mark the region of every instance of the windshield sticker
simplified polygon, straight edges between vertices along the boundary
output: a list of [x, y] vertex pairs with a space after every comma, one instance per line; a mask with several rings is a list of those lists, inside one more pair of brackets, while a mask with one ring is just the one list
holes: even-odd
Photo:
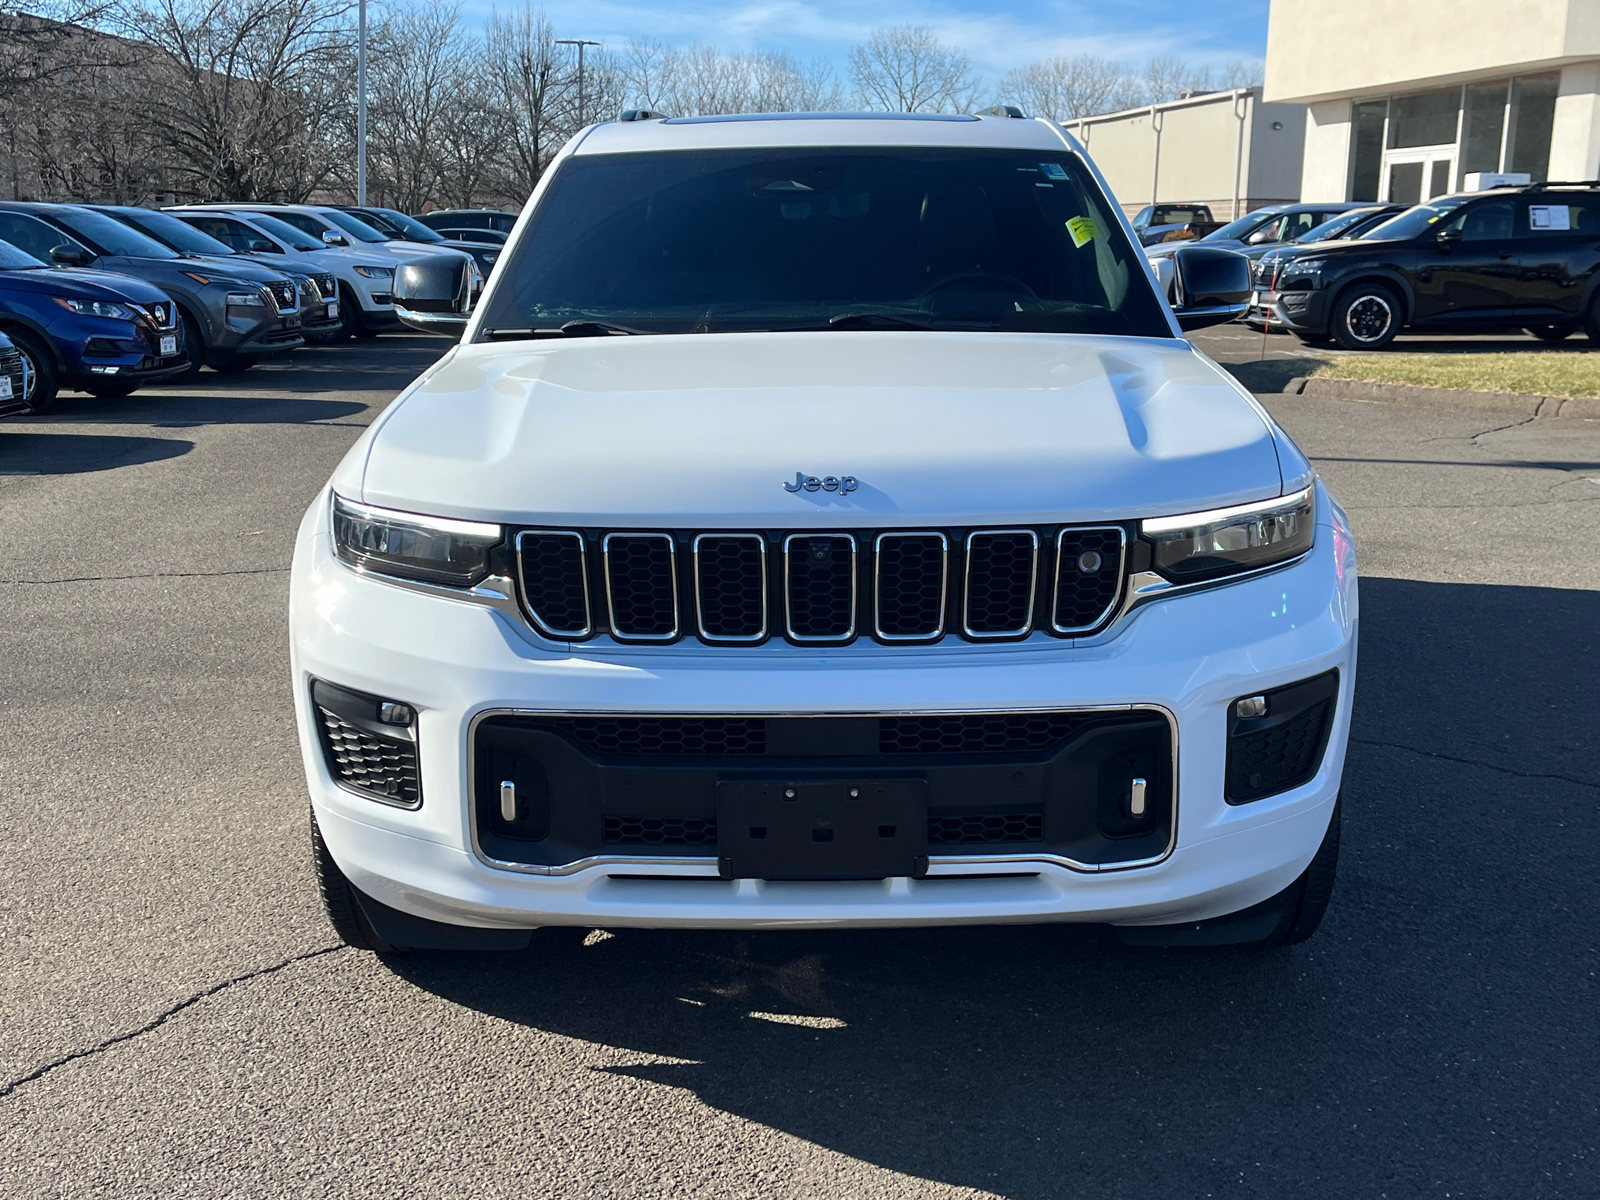
[[1068, 179], [1068, 173], [1059, 163], [1051, 162], [1044, 162], [1039, 165], [1046, 176], [1053, 179], [1064, 180]]
[[1570, 207], [1565, 205], [1530, 205], [1529, 210], [1530, 229], [1537, 231], [1569, 231], [1571, 227], [1570, 220]]
[[1080, 248], [1092, 239], [1100, 236], [1100, 232], [1096, 224], [1091, 218], [1083, 216], [1077, 216], [1066, 222], [1066, 226], [1073, 240], [1075, 248]]

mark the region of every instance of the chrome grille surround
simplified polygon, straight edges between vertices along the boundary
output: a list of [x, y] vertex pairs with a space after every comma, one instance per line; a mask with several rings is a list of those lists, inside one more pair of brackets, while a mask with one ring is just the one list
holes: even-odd
[[[559, 639], [584, 639], [594, 634], [593, 607], [590, 591], [587, 540], [577, 531], [553, 530], [524, 530], [517, 535], [515, 558], [519, 589], [529, 616], [542, 632]], [[584, 619], [580, 627], [562, 628], [541, 616], [532, 598], [534, 594], [526, 569], [527, 558], [533, 543], [542, 540], [559, 542], [570, 539], [576, 544], [577, 568], [576, 573], [580, 582]]]
[[[1051, 629], [1058, 634], [1076, 634], [1097, 628], [1112, 614], [1121, 598], [1128, 553], [1127, 531], [1120, 525], [1065, 527], [1058, 531], [1056, 538], [1056, 577], [1051, 600]], [[1118, 542], [1118, 553], [1114, 573], [1115, 584], [1105, 605], [1091, 622], [1063, 625], [1059, 620], [1062, 603], [1062, 581], [1065, 573], [1063, 559], [1063, 546], [1069, 536], [1075, 537], [1093, 533], [1115, 534]]]
[[[1037, 587], [1039, 540], [1037, 531], [1029, 528], [977, 529], [967, 534], [965, 572], [963, 588], [963, 635], [978, 640], [996, 640], [1026, 636], [1033, 629], [1033, 612]], [[972, 602], [974, 582], [974, 549], [981, 539], [996, 541], [1001, 538], [1018, 538], [1030, 539], [1031, 565], [1023, 619], [1013, 627], [988, 630], [975, 630], [972, 626]]]
[[[785, 626], [789, 640], [801, 644], [818, 644], [841, 643], [853, 640], [856, 635], [858, 602], [857, 589], [857, 540], [853, 534], [818, 532], [814, 533], [795, 533], [785, 536], [783, 543]], [[848, 543], [849, 553], [848, 624], [841, 632], [818, 635], [798, 633], [795, 628], [795, 591], [798, 581], [795, 577], [795, 544], [801, 541], [831, 541]]]
[[[944, 636], [947, 616], [949, 577], [949, 538], [941, 531], [892, 531], [878, 534], [874, 542], [874, 609], [873, 632], [875, 637], [886, 642], [907, 642], [934, 641]], [[941, 561], [937, 584], [938, 592], [937, 618], [932, 628], [922, 632], [907, 632], [889, 633], [884, 631], [885, 589], [883, 575], [884, 549], [886, 545], [915, 539], [937, 539]]]
[[[676, 640], [680, 634], [679, 603], [677, 571], [676, 540], [670, 533], [613, 532], [605, 535], [602, 541], [602, 552], [609, 618], [612, 635], [619, 641], [668, 642]], [[624, 605], [634, 601], [626, 592], [631, 582], [620, 586], [616, 575], [619, 567], [632, 572], [633, 563], [622, 564], [618, 561], [634, 553], [631, 542], [665, 542], [668, 565], [667, 573], [670, 584], [671, 626], [664, 630], [630, 630], [618, 618], [619, 592]]]
[[[709, 643], [753, 644], [765, 641], [769, 635], [770, 619], [769, 615], [767, 541], [762, 534], [730, 532], [708, 532], [696, 534], [692, 542], [693, 571], [696, 611], [696, 627], [699, 638]], [[702, 560], [702, 549], [707, 543], [753, 541], [758, 549], [758, 589], [759, 625], [756, 631], [749, 634], [712, 633], [708, 628], [706, 616], [706, 583], [705, 572], [710, 565]]]

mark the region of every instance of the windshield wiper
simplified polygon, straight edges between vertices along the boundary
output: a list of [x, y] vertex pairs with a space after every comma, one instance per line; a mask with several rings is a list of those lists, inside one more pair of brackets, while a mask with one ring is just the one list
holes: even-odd
[[646, 331], [608, 322], [589, 320], [572, 320], [554, 328], [498, 328], [485, 331], [485, 335], [491, 340], [522, 340], [567, 337], [590, 337], [620, 335], [644, 335]]
[[909, 329], [929, 331], [948, 329], [993, 329], [999, 326], [993, 322], [956, 321], [935, 319], [922, 319], [897, 314], [865, 311], [835, 314], [823, 324], [782, 327], [790, 331], [821, 330], [841, 330]]

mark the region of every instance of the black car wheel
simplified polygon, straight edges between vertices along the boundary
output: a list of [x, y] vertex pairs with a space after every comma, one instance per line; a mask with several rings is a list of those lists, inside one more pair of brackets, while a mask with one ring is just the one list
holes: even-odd
[[1400, 301], [1388, 288], [1378, 284], [1357, 284], [1341, 294], [1333, 306], [1330, 331], [1335, 341], [1347, 350], [1376, 350], [1388, 345], [1400, 330], [1402, 315]]
[[80, 389], [91, 395], [101, 398], [121, 398], [131, 395], [139, 385], [138, 381], [111, 377], [103, 377], [86, 381], [80, 385]]
[[360, 336], [362, 330], [359, 303], [351, 289], [341, 284], [339, 288], [340, 322], [338, 338], [342, 340]]
[[59, 388], [59, 375], [53, 357], [39, 339], [32, 333], [17, 329], [7, 329], [5, 332], [24, 359], [24, 393], [22, 397], [33, 413], [42, 413], [51, 408], [57, 399]]
[[1547, 325], [1543, 326], [1527, 327], [1526, 332], [1539, 339], [1551, 343], [1555, 343], [1565, 340], [1578, 330], [1575, 325]]
[[180, 372], [167, 378], [174, 383], [187, 383], [195, 381], [199, 375], [205, 358], [205, 343], [198, 322], [187, 311], [180, 307], [178, 311], [183, 331], [184, 347], [189, 359], [188, 365]]

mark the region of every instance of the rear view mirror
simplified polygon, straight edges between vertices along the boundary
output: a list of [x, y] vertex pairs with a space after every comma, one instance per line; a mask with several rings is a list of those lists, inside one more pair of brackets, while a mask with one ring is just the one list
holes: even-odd
[[393, 292], [396, 314], [402, 323], [418, 331], [459, 338], [465, 329], [471, 306], [469, 260], [464, 255], [453, 254], [418, 259], [400, 266], [396, 273]]
[[80, 267], [88, 264], [91, 260], [91, 256], [81, 247], [68, 244], [62, 244], [52, 248], [50, 252], [51, 260], [59, 265]]
[[1198, 244], [1179, 248], [1173, 255], [1173, 277], [1168, 293], [1180, 328], [1189, 331], [1235, 320], [1247, 310], [1251, 285], [1251, 262], [1244, 254]]

